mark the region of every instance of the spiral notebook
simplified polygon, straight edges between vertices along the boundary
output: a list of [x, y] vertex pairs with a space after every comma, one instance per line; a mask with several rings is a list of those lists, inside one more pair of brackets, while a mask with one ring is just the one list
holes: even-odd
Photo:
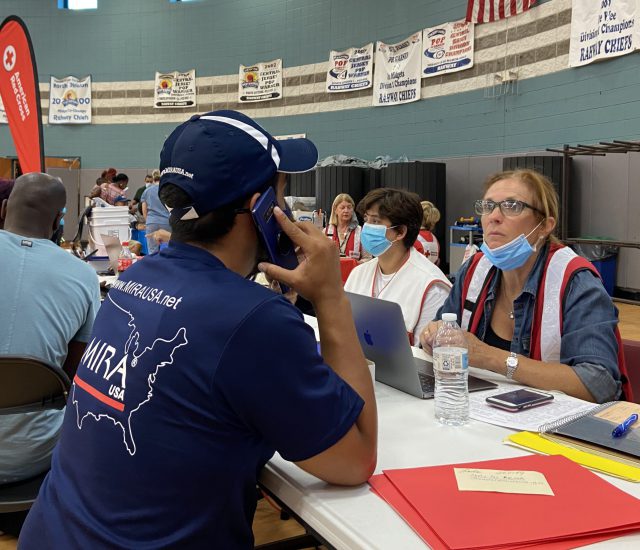
[[640, 404], [620, 401], [606, 403], [587, 412], [569, 416], [554, 422], [542, 425], [539, 430], [542, 437], [582, 451], [618, 461], [636, 467], [640, 467], [640, 421], [635, 423], [624, 436], [616, 438], [612, 436], [613, 429], [624, 421], [633, 413], [640, 414]]

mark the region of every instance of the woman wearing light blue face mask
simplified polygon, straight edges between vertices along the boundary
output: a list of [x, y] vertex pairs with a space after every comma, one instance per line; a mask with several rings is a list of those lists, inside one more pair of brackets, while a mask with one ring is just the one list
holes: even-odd
[[398, 303], [401, 307], [410, 343], [417, 345], [419, 334], [444, 302], [449, 292], [450, 284], [440, 269], [414, 248], [423, 217], [423, 210], [417, 195], [403, 190], [381, 188], [369, 192], [358, 205], [358, 211], [363, 215], [365, 223], [360, 236], [362, 247], [376, 258], [355, 268], [350, 274], [345, 284], [345, 290]]
[[[594, 267], [567, 247], [562, 246], [552, 235], [558, 216], [558, 200], [552, 182], [531, 169], [498, 173], [487, 180], [483, 198], [475, 202], [476, 213], [481, 216], [484, 240], [481, 250], [461, 267], [450, 295], [435, 319], [445, 312], [455, 312], [463, 329], [468, 330], [469, 365], [502, 374], [519, 383], [547, 390], [557, 390], [587, 400], [601, 402], [619, 398], [623, 389], [625, 398], [631, 400], [617, 327], [617, 311], [605, 290]], [[423, 347], [430, 348], [438, 326], [436, 321], [429, 324], [420, 337]]]

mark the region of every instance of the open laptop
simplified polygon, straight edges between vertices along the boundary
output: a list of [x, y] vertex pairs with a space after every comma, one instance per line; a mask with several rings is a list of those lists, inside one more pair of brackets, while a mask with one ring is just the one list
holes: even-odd
[[[375, 374], [376, 380], [412, 395], [425, 399], [434, 398], [435, 380], [431, 363], [413, 356], [407, 335], [401, 308], [397, 303], [347, 292], [351, 305], [354, 320], [359, 340], [365, 356], [375, 363]], [[469, 375], [468, 380], [469, 392], [497, 388], [496, 384]]]

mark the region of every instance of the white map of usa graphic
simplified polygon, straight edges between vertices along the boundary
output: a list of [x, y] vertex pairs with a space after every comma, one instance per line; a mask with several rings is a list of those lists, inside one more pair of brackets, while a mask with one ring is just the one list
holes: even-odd
[[[104, 379], [118, 371], [115, 380], [125, 380], [127, 369], [142, 369], [146, 376], [147, 384], [128, 384], [123, 392], [122, 404], [116, 403], [124, 408], [120, 414], [115, 410], [113, 415], [104, 413], [99, 401], [117, 402], [89, 385], [89, 380], [80, 379], [80, 372], [74, 382], [72, 392], [72, 402], [76, 409], [78, 429], [82, 429], [84, 421], [88, 418], [92, 418], [96, 421], [107, 420], [122, 430], [124, 444], [129, 454], [133, 456], [137, 450], [134, 434], [136, 413], [153, 398], [156, 379], [160, 369], [173, 365], [175, 351], [188, 343], [185, 328], [180, 328], [172, 338], [156, 338], [152, 344], [139, 351], [140, 333], [136, 325], [134, 316], [116, 303], [108, 294], [107, 297], [111, 303], [128, 318], [127, 325], [132, 328], [124, 347], [124, 355], [129, 359], [124, 361], [124, 367], [119, 369], [114, 368], [109, 375], [107, 366], [104, 370]], [[94, 363], [96, 370], [100, 368], [100, 363]], [[140, 374], [136, 372], [136, 379], [140, 380]], [[85, 362], [86, 351], [81, 362]], [[96, 393], [101, 395], [96, 398]], [[83, 378], [87, 377], [83, 372]]]

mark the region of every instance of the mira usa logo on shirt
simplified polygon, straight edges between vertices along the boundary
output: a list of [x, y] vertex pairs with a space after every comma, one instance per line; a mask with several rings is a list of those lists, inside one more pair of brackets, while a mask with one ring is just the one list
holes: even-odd
[[[131, 313], [120, 306], [107, 294], [107, 298], [115, 308], [109, 319], [111, 323], [120, 323], [131, 328], [125, 343], [109, 341], [109, 334], [94, 337], [86, 348], [78, 368], [72, 388], [72, 404], [76, 408], [78, 429], [83, 429], [83, 424], [87, 419], [96, 421], [109, 420], [106, 424], [122, 431], [124, 444], [129, 454], [134, 455], [136, 451], [135, 434], [135, 415], [142, 407], [153, 399], [156, 380], [161, 368], [171, 368], [174, 363], [174, 354], [179, 348], [188, 344], [186, 330], [183, 326], [176, 333], [165, 338], [156, 338], [150, 345], [143, 348], [140, 344], [141, 334], [135, 318]], [[126, 376], [134, 371], [136, 375], [133, 381]]]

